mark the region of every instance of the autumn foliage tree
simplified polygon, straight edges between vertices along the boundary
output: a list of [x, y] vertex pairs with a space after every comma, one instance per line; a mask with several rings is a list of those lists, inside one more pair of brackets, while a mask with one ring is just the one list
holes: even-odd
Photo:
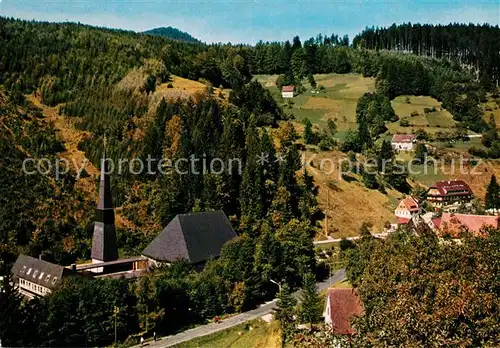
[[355, 273], [349, 271], [355, 264], [348, 265], [348, 273], [357, 275], [358, 290], [364, 305], [364, 315], [354, 322], [357, 331], [356, 344], [363, 346], [429, 346], [433, 345], [454, 346], [497, 346], [500, 342], [497, 333], [500, 327], [499, 307], [500, 303], [498, 279], [500, 272], [500, 267], [496, 261], [499, 257], [500, 231], [491, 229], [485, 238], [464, 235], [461, 244], [448, 241], [442, 242], [430, 231], [420, 227], [417, 235], [405, 232], [396, 233], [385, 240], [375, 244], [367, 241], [371, 247], [369, 253], [364, 252], [356, 254], [365, 261], [364, 266]]

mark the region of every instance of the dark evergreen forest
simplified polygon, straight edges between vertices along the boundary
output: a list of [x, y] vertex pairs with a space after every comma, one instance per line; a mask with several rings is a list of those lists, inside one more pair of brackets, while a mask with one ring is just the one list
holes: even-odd
[[482, 81], [487, 84], [495, 84], [500, 74], [500, 43], [498, 26], [485, 25], [461, 24], [456, 23], [447, 25], [412, 24], [408, 23], [400, 25], [394, 24], [387, 28], [367, 28], [353, 39], [353, 46], [357, 48], [364, 48], [372, 50], [386, 50], [412, 53], [416, 55], [457, 61], [461, 65], [475, 72]]

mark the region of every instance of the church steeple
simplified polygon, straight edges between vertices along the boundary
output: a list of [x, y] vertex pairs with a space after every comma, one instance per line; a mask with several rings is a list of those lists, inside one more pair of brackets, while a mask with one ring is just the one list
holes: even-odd
[[[105, 149], [101, 162], [101, 170], [99, 190], [99, 197], [96, 212], [96, 216], [93, 235], [92, 248], [92, 255], [91, 255], [93, 263], [112, 261], [118, 259], [118, 253], [116, 239], [114, 212], [112, 201], [110, 181], [109, 177], [108, 162], [109, 160], [106, 156], [106, 152]], [[102, 272], [102, 270], [96, 270]]]

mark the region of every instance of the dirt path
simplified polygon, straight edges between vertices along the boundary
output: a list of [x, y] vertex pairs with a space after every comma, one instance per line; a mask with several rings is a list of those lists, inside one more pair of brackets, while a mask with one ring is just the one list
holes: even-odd
[[[28, 95], [27, 99], [37, 107], [40, 108], [47, 121], [52, 122], [60, 139], [63, 143], [65, 150], [59, 154], [59, 157], [68, 160], [70, 167], [76, 174], [81, 170], [82, 166], [89, 176], [85, 177], [79, 177], [75, 185], [77, 190], [83, 192], [86, 197], [96, 202], [98, 195], [96, 183], [99, 177], [100, 170], [91, 163], [86, 157], [84, 152], [78, 149], [79, 142], [86, 136], [90, 136], [89, 132], [77, 130], [68, 118], [60, 115], [58, 111], [60, 106], [50, 107], [42, 104], [40, 100], [32, 95]], [[115, 211], [116, 226], [134, 230], [136, 225], [121, 215], [118, 207]]]
[[78, 149], [78, 145], [85, 135], [89, 135], [87, 132], [76, 130], [68, 119], [58, 114], [59, 106], [51, 107], [42, 104], [40, 100], [31, 95], [26, 98], [37, 107], [41, 109], [43, 114], [49, 122], [53, 123], [58, 135], [63, 143], [65, 150], [59, 154], [59, 157], [68, 160], [71, 168], [76, 173], [80, 172], [82, 166], [89, 176], [84, 178], [77, 179], [76, 187], [96, 200], [97, 196], [95, 181], [99, 175], [99, 171], [86, 157], [84, 152]]

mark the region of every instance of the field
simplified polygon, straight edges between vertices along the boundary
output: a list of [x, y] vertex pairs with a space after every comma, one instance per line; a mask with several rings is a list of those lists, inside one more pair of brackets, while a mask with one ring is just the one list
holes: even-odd
[[[305, 155], [306, 161], [313, 158], [311, 162], [312, 166], [307, 167], [308, 171], [314, 178], [316, 184], [319, 188], [318, 199], [321, 210], [328, 216], [328, 234], [334, 238], [340, 238], [358, 235], [363, 222], [373, 223], [373, 232], [381, 232], [386, 222], [392, 222], [394, 218], [393, 212], [398, 201], [404, 195], [396, 191], [390, 190], [385, 194], [377, 190], [372, 190], [365, 187], [360, 177], [353, 174], [349, 175], [350, 179], [347, 181], [342, 178], [340, 172], [340, 164], [342, 160], [346, 159], [346, 155], [338, 151], [332, 151], [316, 153], [308, 150]], [[324, 221], [322, 235], [325, 233]], [[324, 167], [319, 167], [322, 162]]]
[[500, 126], [500, 97], [497, 97], [489, 96], [486, 103], [482, 103], [482, 107], [484, 111], [484, 119], [487, 123], [489, 120], [492, 114], [494, 118], [497, 125], [498, 126]]
[[280, 346], [279, 331], [277, 323], [273, 322], [269, 324], [261, 320], [257, 320], [236, 326], [232, 328], [199, 338], [174, 346], [176, 348], [187, 348], [210, 347], [241, 348], [239, 347], [252, 348], [276, 348]]
[[[452, 132], [456, 122], [447, 110], [442, 108], [440, 103], [436, 99], [426, 96], [400, 96], [392, 100], [391, 104], [396, 114], [400, 119], [404, 118], [408, 119], [410, 126], [408, 127], [399, 126], [399, 121], [388, 124], [387, 127], [392, 134], [397, 133], [410, 133], [414, 130], [418, 129], [422, 129], [429, 133], [444, 132]], [[436, 112], [425, 113], [425, 108], [432, 108], [436, 108]]]
[[[316, 156], [313, 167], [308, 169], [319, 188], [318, 201], [321, 209], [328, 217], [326, 226], [323, 220], [323, 229], [318, 238], [323, 239], [326, 233], [334, 238], [339, 238], [357, 235], [363, 222], [373, 223], [373, 232], [381, 232], [387, 222], [394, 222], [394, 208], [404, 194], [394, 191], [383, 193], [365, 188], [360, 176], [350, 175], [349, 181], [343, 180], [339, 172], [339, 161], [347, 156], [339, 151], [319, 152], [313, 147], [307, 146], [306, 156]], [[342, 75], [332, 74], [314, 75], [317, 83], [325, 88], [319, 93], [314, 93], [308, 84], [304, 84], [305, 92], [293, 98], [291, 106], [281, 98], [280, 92], [274, 83], [278, 75], [260, 75], [255, 78], [269, 89], [278, 102], [284, 106], [285, 111], [293, 114], [296, 119], [295, 125], [298, 133], [302, 133], [303, 127], [300, 121], [307, 116], [316, 127], [321, 128], [329, 117], [334, 119], [338, 127], [338, 136], [342, 141], [348, 129], [356, 129], [356, 107], [358, 98], [366, 92], [375, 91], [374, 79], [352, 74]], [[400, 126], [399, 121], [386, 124], [389, 131], [380, 138], [390, 140], [393, 133], [410, 133], [418, 129], [422, 129], [431, 134], [439, 132], [454, 132], [456, 123], [450, 113], [436, 99], [426, 96], [399, 96], [390, 102], [400, 119], [407, 118], [410, 124], [409, 128]], [[470, 184], [477, 197], [483, 200], [485, 188], [490, 178], [489, 173], [494, 172], [500, 177], [500, 165], [496, 167], [496, 163], [489, 162], [478, 169], [481, 175], [461, 174], [458, 167], [453, 171], [448, 167], [429, 167], [426, 172], [422, 165], [413, 165], [409, 179], [412, 185], [428, 186], [437, 181], [455, 178], [461, 178]], [[457, 153], [466, 153], [470, 147], [482, 147], [480, 138], [473, 138], [468, 142], [459, 141], [452, 143], [432, 143], [437, 149]], [[491, 97], [489, 102], [482, 107], [496, 116], [500, 114], [500, 108]], [[325, 159], [337, 167], [329, 173], [319, 168], [319, 162]], [[413, 157], [413, 153], [400, 153], [398, 159], [408, 163]], [[426, 108], [435, 108], [435, 111], [425, 112]]]
[[318, 86], [322, 86], [326, 88], [318, 93], [313, 93], [309, 85], [305, 84], [307, 90], [303, 93], [293, 98], [293, 103], [291, 108], [287, 107], [275, 83], [277, 75], [258, 75], [254, 77], [273, 93], [272, 94], [281, 105], [284, 105], [285, 111], [294, 115], [297, 120], [300, 121], [307, 117], [314, 125], [323, 126], [329, 118], [334, 119], [338, 127], [338, 137], [343, 139], [348, 129], [352, 129], [356, 128], [356, 109], [357, 101], [364, 93], [375, 90], [375, 79], [371, 78], [365, 78], [360, 75], [350, 74], [341, 75], [335, 74], [319, 74], [314, 76]]

